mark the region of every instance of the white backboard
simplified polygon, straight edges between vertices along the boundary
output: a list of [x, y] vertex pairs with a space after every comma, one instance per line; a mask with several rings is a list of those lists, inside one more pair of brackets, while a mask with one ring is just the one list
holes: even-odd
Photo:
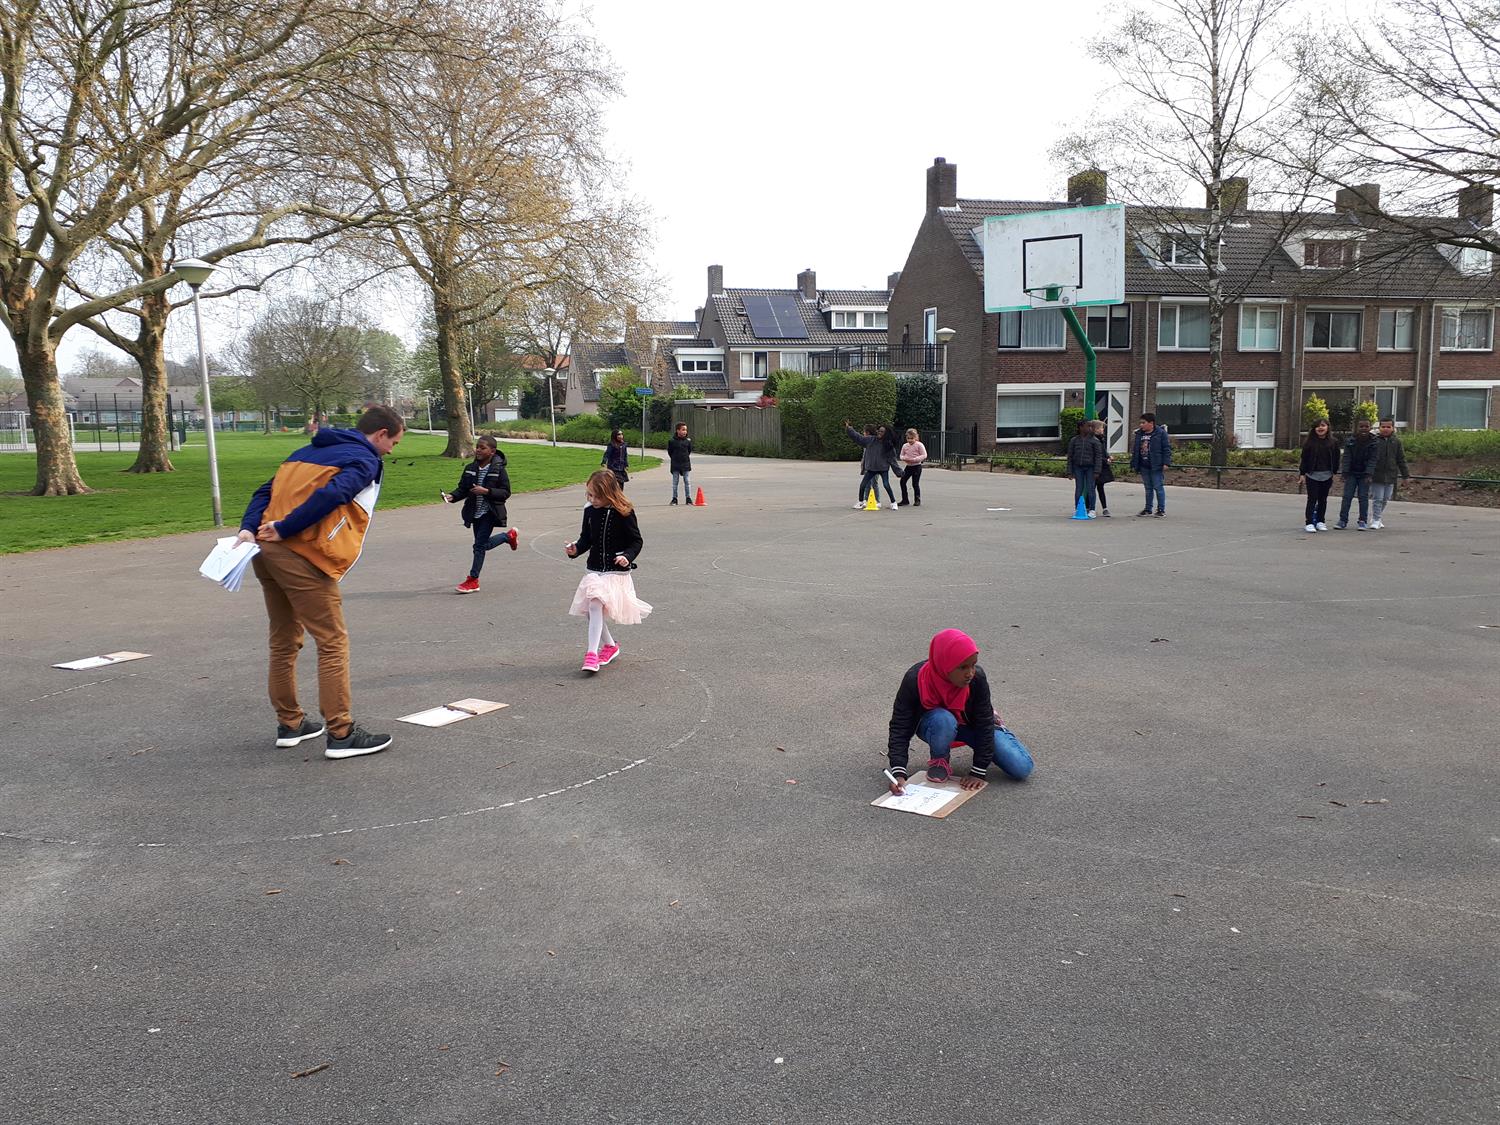
[[[988, 217], [984, 220], [983, 235], [985, 310], [989, 313], [1068, 305], [1106, 305], [1124, 302], [1125, 209], [1122, 203]], [[1061, 289], [1057, 300], [1047, 301], [1040, 291], [1053, 285]]]

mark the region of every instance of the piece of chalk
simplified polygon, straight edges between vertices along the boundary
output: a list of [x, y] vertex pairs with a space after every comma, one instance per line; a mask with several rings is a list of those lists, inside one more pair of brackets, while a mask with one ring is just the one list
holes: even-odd
[[883, 771], [884, 776], [886, 777], [892, 786], [900, 787], [902, 784], [889, 769]]

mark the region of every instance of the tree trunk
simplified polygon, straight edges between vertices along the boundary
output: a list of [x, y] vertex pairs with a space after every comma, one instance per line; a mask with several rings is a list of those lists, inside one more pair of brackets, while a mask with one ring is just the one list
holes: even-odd
[[94, 491], [83, 482], [76, 463], [70, 426], [57, 369], [55, 346], [43, 330], [30, 340], [24, 334], [15, 341], [37, 446], [37, 479], [31, 495], [44, 496], [81, 495]]
[[168, 302], [165, 293], [147, 297], [143, 302], [143, 314], [136, 342], [139, 349], [135, 356], [141, 373], [142, 385], [142, 413], [139, 450], [136, 460], [126, 471], [133, 473], [173, 472], [174, 468], [170, 460], [169, 420], [167, 416], [167, 379], [164, 340], [168, 309]]
[[448, 442], [441, 456], [466, 459], [474, 454], [474, 437], [468, 414], [467, 398], [460, 371], [454, 366], [452, 352], [452, 312], [440, 303], [435, 303], [436, 339], [439, 366], [447, 411]]

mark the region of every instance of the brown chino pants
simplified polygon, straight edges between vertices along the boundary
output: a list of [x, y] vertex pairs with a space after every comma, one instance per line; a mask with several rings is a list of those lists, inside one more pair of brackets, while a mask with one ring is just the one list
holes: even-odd
[[339, 583], [281, 542], [263, 542], [251, 563], [263, 589], [270, 625], [268, 693], [281, 725], [296, 728], [306, 716], [297, 699], [296, 663], [305, 631], [313, 635], [317, 650], [320, 709], [331, 737], [345, 737], [352, 725], [348, 635], [344, 624]]

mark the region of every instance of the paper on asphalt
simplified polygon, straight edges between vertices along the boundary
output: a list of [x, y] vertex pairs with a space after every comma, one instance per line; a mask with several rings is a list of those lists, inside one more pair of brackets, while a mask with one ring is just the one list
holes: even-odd
[[149, 654], [123, 650], [118, 652], [52, 665], [56, 668], [70, 670], [85, 670], [108, 666], [114, 664], [148, 657]]
[[398, 721], [434, 728], [446, 726], [463, 720], [492, 712], [509, 706], [508, 704], [478, 699], [468, 698], [398, 718]]
[[908, 812], [935, 818], [945, 817], [978, 793], [979, 789], [965, 790], [954, 780], [938, 784], [926, 782], [926, 771], [920, 771], [907, 781], [904, 794], [898, 795], [887, 792], [871, 802], [874, 806]]

